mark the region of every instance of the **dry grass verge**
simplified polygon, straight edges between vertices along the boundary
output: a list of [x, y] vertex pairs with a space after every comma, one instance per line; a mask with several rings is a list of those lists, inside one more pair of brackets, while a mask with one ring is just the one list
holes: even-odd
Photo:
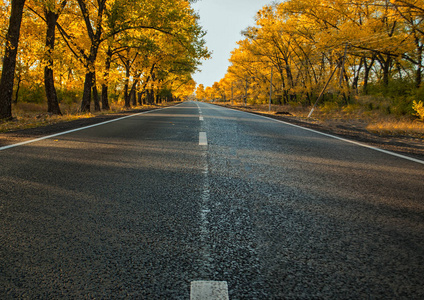
[[399, 120], [401, 121], [393, 120], [384, 120], [371, 123], [366, 126], [366, 129], [370, 132], [384, 136], [397, 136], [401, 135], [406, 136], [417, 137], [423, 139], [424, 137], [424, 123], [419, 121]]

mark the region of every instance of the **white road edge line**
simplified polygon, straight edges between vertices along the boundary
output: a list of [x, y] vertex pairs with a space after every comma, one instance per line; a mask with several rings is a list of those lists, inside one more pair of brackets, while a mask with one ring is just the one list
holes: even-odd
[[[133, 117], [149, 113], [154, 112], [172, 107], [171, 105], [170, 107], [168, 107], [157, 109], [142, 112], [122, 117], [106, 121], [99, 123], [78, 128], [62, 132], [34, 139], [14, 144], [1, 147], [0, 146], [0, 151], [20, 146], [51, 138], [83, 130], [98, 126], [99, 126], [114, 122]], [[178, 104], [174, 106], [177, 106], [181, 104]]]
[[[353, 144], [373, 150], [381, 152], [390, 155], [424, 165], [424, 161], [393, 152], [375, 147], [365, 144], [351, 140], [325, 133], [312, 129], [289, 123], [284, 121], [261, 115], [245, 112], [245, 113], [251, 114], [257, 116], [287, 125], [305, 130], [312, 132], [332, 138], [349, 143]], [[244, 112], [245, 111], [242, 111], [230, 108], [225, 108], [232, 110], [240, 112]]]
[[192, 281], [190, 289], [190, 300], [229, 300], [228, 289], [228, 285], [226, 281]]
[[199, 132], [199, 145], [202, 146], [207, 146], [208, 144], [207, 139], [206, 132]]
[[424, 161], [410, 157], [400, 154], [372, 146], [358, 142], [351, 140], [328, 134], [321, 132], [308, 128], [300, 126], [283, 121], [264, 116], [261, 117], [268, 119], [298, 128], [301, 128], [305, 130], [323, 135], [329, 137], [342, 141], [353, 144], [373, 150], [381, 152], [390, 155], [400, 158], [404, 159], [424, 165]]

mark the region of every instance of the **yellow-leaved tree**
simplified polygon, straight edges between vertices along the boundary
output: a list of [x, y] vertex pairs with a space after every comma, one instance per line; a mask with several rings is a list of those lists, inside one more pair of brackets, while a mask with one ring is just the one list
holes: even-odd
[[255, 25], [247, 28], [244, 32], [244, 38], [238, 42], [238, 47], [232, 51], [230, 60], [231, 65], [223, 79], [227, 85], [232, 86], [233, 97], [263, 104], [272, 87], [273, 103], [293, 103], [312, 104], [325, 86], [327, 91], [323, 96], [329, 98], [338, 97], [349, 103], [351, 98], [351, 93], [368, 92], [369, 81], [388, 88], [390, 79], [415, 78], [415, 86], [419, 87], [422, 81], [423, 21], [423, 1], [401, 0], [386, 1], [378, 0], [290, 0], [265, 6], [257, 13]]
[[[15, 90], [20, 95], [19, 87], [25, 84], [28, 89], [39, 89], [35, 83], [44, 88], [49, 112], [57, 114], [61, 113], [59, 106], [63, 89], [75, 91], [73, 98], [81, 96], [80, 111], [90, 111], [93, 96], [95, 110], [109, 109], [109, 87], [113, 88], [113, 97], [122, 92], [125, 105], [135, 104], [135, 94], [138, 93], [139, 102], [149, 94], [149, 100], [172, 99], [172, 93], [183, 86], [193, 88], [190, 75], [195, 72], [202, 59], [210, 57], [203, 38], [205, 33], [198, 23], [198, 17], [191, 7], [191, 2], [186, 0], [126, 0], [28, 0], [26, 10], [22, 10], [24, 1], [18, 0], [10, 3], [5, 1], [0, 13], [8, 18], [12, 14], [11, 5], [22, 5], [16, 16], [17, 22], [11, 25], [0, 22], [4, 42], [9, 39], [8, 45], [19, 42], [19, 36], [7, 33], [8, 28], [20, 33], [20, 18], [24, 17], [20, 52], [17, 46], [3, 48], [5, 58], [3, 68], [3, 82], [7, 78], [12, 78], [12, 86], [9, 82], [5, 90], [13, 91], [16, 57], [19, 52], [18, 66]], [[0, 118], [11, 118], [11, 98], [3, 93], [0, 99]], [[60, 93], [55, 90], [59, 85]], [[101, 85], [101, 101], [99, 90]]]

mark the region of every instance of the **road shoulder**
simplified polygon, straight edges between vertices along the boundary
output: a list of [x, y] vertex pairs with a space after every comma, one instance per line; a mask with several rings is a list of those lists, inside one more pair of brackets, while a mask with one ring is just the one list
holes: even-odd
[[321, 132], [366, 144], [378, 148], [419, 159], [424, 161], [424, 140], [420, 138], [405, 136], [383, 136], [372, 133], [364, 129], [352, 125], [347, 122], [332, 122], [327, 124], [311, 121], [304, 120], [293, 116], [278, 115], [263, 113], [243, 108], [225, 105], [221, 105], [224, 107], [235, 109], [285, 122], [296, 125], [312, 129]]

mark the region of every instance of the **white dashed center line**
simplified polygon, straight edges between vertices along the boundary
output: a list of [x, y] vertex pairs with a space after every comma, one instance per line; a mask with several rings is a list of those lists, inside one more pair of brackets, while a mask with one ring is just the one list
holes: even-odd
[[[229, 300], [228, 285], [226, 281], [192, 281], [190, 289], [190, 300]], [[201, 218], [201, 224], [200, 228], [202, 243], [205, 245], [203, 250], [204, 260], [203, 264], [205, 269], [210, 269], [211, 267], [212, 260], [210, 256], [210, 250], [207, 245], [207, 240], [209, 239], [208, 220], [207, 216], [211, 211], [208, 206], [209, 198], [208, 168], [207, 165], [207, 152], [204, 152], [206, 164], [205, 169], [202, 171], [205, 176], [204, 190], [202, 194], [202, 204], [200, 216]], [[199, 132], [199, 146], [207, 146], [208, 144], [206, 132]], [[199, 109], [199, 121], [204, 121], [201, 109], [196, 102]]]
[[193, 281], [191, 283], [190, 300], [229, 300], [228, 289], [228, 285], [226, 281]]
[[199, 132], [199, 145], [202, 146], [207, 146], [208, 144], [207, 139], [206, 132]]

